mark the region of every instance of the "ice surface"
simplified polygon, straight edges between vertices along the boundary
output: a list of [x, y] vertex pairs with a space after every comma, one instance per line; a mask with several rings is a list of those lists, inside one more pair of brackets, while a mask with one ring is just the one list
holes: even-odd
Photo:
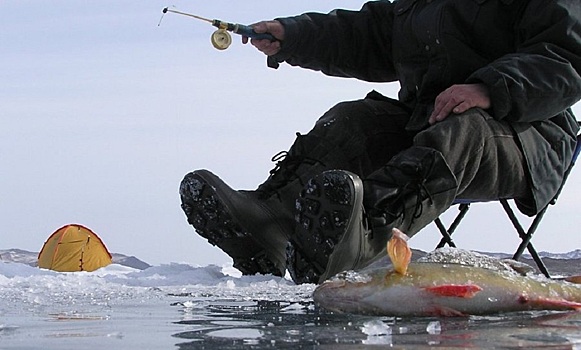
[[351, 270], [349, 270], [338, 274], [332, 277], [331, 280], [337, 280], [337, 279], [346, 281], [350, 283], [364, 283], [372, 281], [372, 277], [366, 273], [362, 273]]
[[[239, 272], [231, 268], [212, 265], [200, 267], [177, 263], [155, 266], [142, 270], [114, 264], [92, 272], [78, 272], [64, 273], [41, 269], [20, 263], [0, 262], [0, 349], [35, 347], [32, 344], [46, 344], [45, 349], [58, 349], [75, 348], [85, 341], [93, 346], [100, 342], [110, 348], [165, 348], [178, 342], [175, 335], [183, 333], [188, 324], [219, 304], [226, 305], [227, 310], [220, 313], [224, 316], [239, 310], [262, 308], [271, 301], [277, 303], [279, 317], [305, 314], [312, 311], [311, 295], [315, 285], [296, 286], [288, 279], [272, 276], [240, 276]], [[265, 324], [261, 321], [234, 321], [230, 316], [211, 319], [212, 331], [208, 333], [208, 337], [220, 339], [239, 339], [244, 343], [251, 343], [261, 339], [262, 329]]]
[[362, 332], [367, 335], [367, 338], [362, 341], [363, 344], [368, 345], [377, 345], [392, 346], [393, 342], [392, 333], [392, 329], [387, 323], [380, 319], [376, 319], [364, 323], [362, 328]]
[[314, 285], [295, 286], [289, 279], [272, 276], [233, 276], [228, 269], [214, 265], [199, 267], [177, 263], [151, 267], [143, 271], [115, 264], [90, 272], [77, 272], [63, 273], [32, 267], [24, 264], [0, 262], [0, 290], [6, 302], [23, 303], [39, 306], [50, 306], [58, 302], [87, 302], [94, 303], [105, 302], [113, 298], [155, 297], [157, 290], [161, 295], [168, 294], [181, 295], [185, 294], [230, 298], [251, 299], [259, 292], [263, 298], [290, 301], [303, 301], [310, 298]]
[[442, 333], [441, 332], [441, 325], [439, 321], [433, 321], [429, 323], [426, 329], [427, 332], [433, 335]]
[[362, 328], [362, 332], [370, 336], [374, 336], [389, 335], [391, 334], [391, 327], [387, 324], [381, 320], [377, 319], [379, 320], [373, 320], [364, 323]]
[[437, 249], [429, 253], [425, 256], [417, 260], [419, 262], [429, 262], [445, 264], [458, 264], [483, 268], [498, 271], [503, 271], [514, 274], [524, 274], [535, 271], [532, 267], [524, 263], [506, 259], [500, 259], [476, 252], [455, 248], [445, 247], [443, 248]]
[[581, 313], [521, 313], [497, 316], [448, 319], [421, 318], [401, 319], [335, 314], [318, 308], [312, 301], [313, 285], [294, 285], [289, 279], [272, 276], [242, 276], [233, 268], [212, 265], [201, 267], [175, 263], [155, 266], [142, 270], [114, 264], [93, 272], [60, 273], [13, 262], [0, 262], [0, 349], [36, 349], [41, 343], [43, 350], [88, 348], [151, 349], [163, 348], [196, 349], [210, 348], [231, 349], [260, 349], [337, 347], [344, 346], [397, 346], [405, 348], [438, 344], [444, 347], [463, 347], [468, 336], [472, 347], [486, 347], [493, 343], [501, 347], [535, 347], [550, 346], [575, 348], [581, 344]]

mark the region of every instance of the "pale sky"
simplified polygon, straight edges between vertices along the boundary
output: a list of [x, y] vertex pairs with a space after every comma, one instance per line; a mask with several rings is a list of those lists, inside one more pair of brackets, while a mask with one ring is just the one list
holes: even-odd
[[[364, 3], [351, 0], [318, 1], [173, 1], [64, 1], [20, 0], [0, 1], [0, 249], [18, 248], [38, 252], [50, 234], [65, 224], [78, 223], [89, 227], [101, 237], [111, 252], [134, 255], [152, 264], [183, 262], [200, 265], [228, 263], [231, 259], [197, 235], [181, 211], [178, 190], [181, 179], [191, 170], [209, 168], [236, 189], [252, 189], [265, 180], [274, 164], [269, 160], [273, 155], [291, 146], [296, 132], [307, 133], [321, 114], [340, 101], [358, 99], [373, 89], [396, 98], [398, 84], [372, 84], [345, 79], [331, 78], [318, 73], [283, 65], [276, 71], [266, 67], [264, 56], [249, 45], [243, 46], [237, 36], [229, 50], [216, 51], [209, 40], [214, 28], [207, 23], [169, 13], [158, 27], [162, 8], [173, 5], [175, 9], [207, 17], [248, 24], [261, 20], [313, 11], [327, 12], [335, 8], [357, 9]], [[575, 169], [556, 207], [550, 208], [533, 241], [539, 251], [567, 252], [581, 247], [581, 220], [576, 199], [581, 196], [581, 169]], [[463, 248], [485, 251], [512, 252], [518, 246], [518, 238], [499, 204], [475, 204], [457, 233], [456, 242]], [[440, 239], [433, 225], [410, 240], [412, 248], [431, 250]]]

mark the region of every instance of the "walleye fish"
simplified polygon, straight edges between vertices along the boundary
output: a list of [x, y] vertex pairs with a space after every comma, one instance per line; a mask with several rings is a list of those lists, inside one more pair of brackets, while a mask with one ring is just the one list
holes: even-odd
[[477, 253], [455, 248], [441, 248], [410, 264], [411, 253], [407, 253], [406, 237], [403, 233], [395, 231], [393, 237], [388, 244], [388, 252], [394, 266], [358, 272], [348, 271], [341, 273], [326, 281], [315, 289], [313, 297], [316, 303], [328, 310], [339, 312], [391, 316], [456, 316], [477, 315], [530, 310], [581, 310], [581, 285], [562, 280], [555, 280], [531, 273], [534, 269], [526, 264], [511, 260], [501, 260]]

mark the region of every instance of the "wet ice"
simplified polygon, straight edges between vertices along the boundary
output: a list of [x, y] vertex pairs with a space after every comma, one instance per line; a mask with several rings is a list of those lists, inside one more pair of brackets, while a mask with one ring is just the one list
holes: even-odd
[[[157, 348], [199, 349], [212, 347], [224, 349], [289, 348], [346, 345], [373, 346], [437, 345], [452, 347], [462, 346], [461, 339], [470, 334], [472, 346], [489, 346], [491, 341], [501, 347], [581, 346], [581, 315], [573, 313], [538, 312], [454, 319], [414, 318], [382, 318], [336, 314], [319, 309], [312, 301], [313, 284], [295, 285], [288, 279], [272, 276], [243, 276], [233, 268], [213, 265], [200, 267], [176, 263], [153, 266], [143, 271], [115, 264], [93, 272], [59, 273], [12, 262], [0, 262], [0, 342], [2, 349], [32, 348], [37, 344], [43, 344], [44, 349], [76, 349], [83, 346], [132, 349]], [[350, 272], [352, 279], [365, 279], [365, 274]]]

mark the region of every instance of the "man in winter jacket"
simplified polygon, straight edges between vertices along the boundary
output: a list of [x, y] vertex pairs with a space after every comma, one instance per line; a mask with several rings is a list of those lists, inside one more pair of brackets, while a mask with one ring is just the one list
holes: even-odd
[[550, 202], [561, 184], [574, 150], [578, 125], [570, 109], [581, 97], [581, 3], [577, 0], [399, 0], [367, 2], [359, 11], [336, 10], [328, 14], [311, 13], [257, 23], [254, 31], [271, 33], [277, 40], [250, 40], [255, 47], [267, 55], [270, 67], [283, 63], [323, 72], [324, 74], [376, 82], [399, 81], [401, 88], [397, 101], [373, 91], [361, 100], [340, 103], [323, 115], [308, 134], [299, 135], [289, 150], [273, 160], [279, 162], [266, 181], [253, 191], [235, 191], [206, 169], [195, 171], [185, 176], [180, 188], [182, 208], [198, 233], [225, 251], [244, 274], [269, 273], [282, 276], [287, 268], [295, 283], [319, 283], [342, 270], [362, 268], [384, 252], [385, 244], [394, 226], [412, 236], [440, 215], [458, 198], [478, 200], [514, 199], [522, 213], [534, 215]]

